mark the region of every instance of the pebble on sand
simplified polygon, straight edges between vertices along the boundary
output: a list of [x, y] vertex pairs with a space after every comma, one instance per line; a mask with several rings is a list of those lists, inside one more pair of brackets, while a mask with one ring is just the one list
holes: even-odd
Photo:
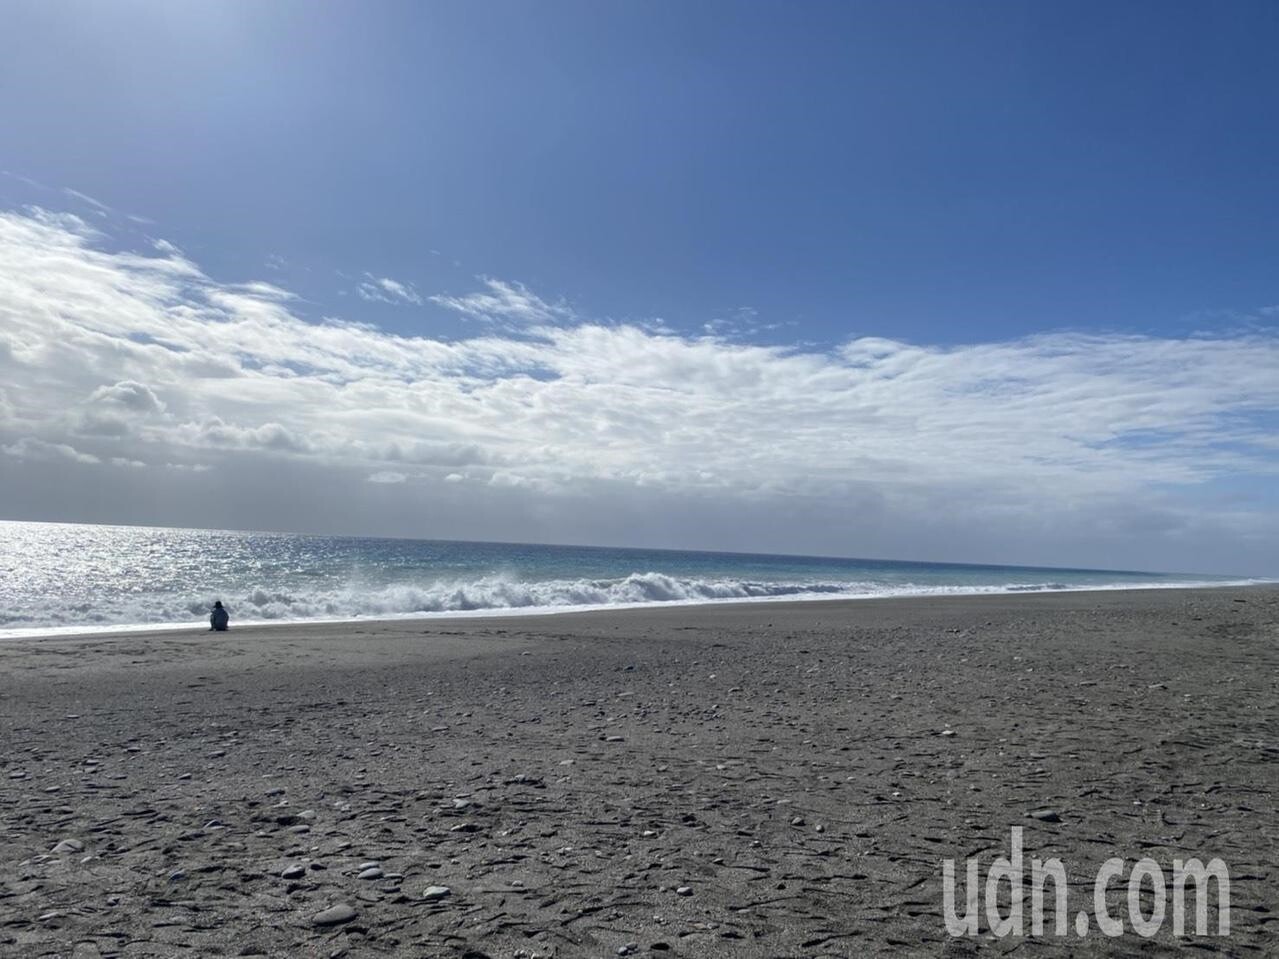
[[293, 879], [300, 878], [305, 875], [306, 869], [301, 865], [292, 865], [282, 870], [281, 877], [285, 879]]
[[1043, 822], [1052, 823], [1056, 823], [1061, 822], [1061, 817], [1056, 811], [1049, 809], [1042, 809], [1033, 811], [1028, 814], [1029, 817]]
[[358, 873], [357, 878], [363, 880], [372, 880], [382, 878], [384, 874], [382, 869], [378, 865], [373, 865], [363, 869]]
[[451, 895], [451, 889], [446, 886], [433, 885], [426, 888], [423, 894], [423, 899], [430, 901], [436, 901], [441, 900]]
[[75, 839], [64, 839], [54, 846], [52, 851], [59, 854], [74, 853], [82, 852], [85, 848], [83, 842]]
[[677, 896], [693, 896], [693, 889], [689, 886], [681, 886], [676, 889]]
[[343, 924], [355, 918], [356, 910], [346, 903], [338, 903], [333, 906], [316, 914], [312, 918], [313, 925], [324, 927]]

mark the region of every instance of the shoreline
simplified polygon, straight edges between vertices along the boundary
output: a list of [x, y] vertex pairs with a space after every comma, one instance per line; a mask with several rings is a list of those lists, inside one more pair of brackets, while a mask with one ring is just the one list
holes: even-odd
[[[397, 624], [446, 623], [457, 621], [542, 619], [548, 617], [617, 613], [652, 610], [746, 607], [750, 608], [795, 605], [931, 600], [1094, 593], [1133, 593], [1161, 591], [1269, 588], [1279, 586], [1279, 580], [1252, 578], [1212, 583], [1190, 581], [1161, 584], [1065, 587], [1045, 589], [977, 587], [965, 592], [962, 586], [931, 592], [890, 592], [878, 594], [736, 597], [720, 599], [657, 601], [602, 605], [485, 608], [473, 610], [425, 611], [384, 616], [255, 620], [232, 620], [231, 630], [261, 630], [368, 625], [388, 626]], [[0, 643], [24, 640], [68, 640], [211, 632], [204, 621], [185, 623], [131, 624], [0, 629]]]

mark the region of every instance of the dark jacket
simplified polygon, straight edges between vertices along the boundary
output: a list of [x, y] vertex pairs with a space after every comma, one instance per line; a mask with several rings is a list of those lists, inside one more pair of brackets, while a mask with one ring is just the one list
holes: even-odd
[[228, 627], [229, 619], [229, 615], [227, 611], [224, 607], [218, 606], [211, 611], [210, 622], [212, 629], [219, 631], [225, 631]]

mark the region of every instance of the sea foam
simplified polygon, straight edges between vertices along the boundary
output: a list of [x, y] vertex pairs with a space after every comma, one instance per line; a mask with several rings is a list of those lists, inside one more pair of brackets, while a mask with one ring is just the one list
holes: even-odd
[[206, 621], [211, 603], [218, 598], [230, 609], [234, 626], [249, 623], [525, 613], [637, 606], [892, 596], [1223, 584], [1239, 580], [1152, 573], [634, 549], [310, 536], [270, 533], [0, 522], [0, 556], [14, 559], [0, 565], [0, 636], [152, 626], [198, 626]]

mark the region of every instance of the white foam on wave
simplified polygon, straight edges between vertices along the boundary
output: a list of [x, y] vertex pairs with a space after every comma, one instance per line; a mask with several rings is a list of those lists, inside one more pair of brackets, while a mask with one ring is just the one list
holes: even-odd
[[[323, 593], [251, 587], [238, 595], [221, 595], [237, 626], [293, 622], [344, 622], [352, 620], [543, 614], [662, 605], [874, 598], [901, 596], [935, 596], [1076, 590], [1256, 585], [1265, 580], [1098, 583], [1067, 584], [1058, 582], [946, 585], [857, 581], [835, 582], [774, 582], [720, 579], [685, 578], [647, 571], [616, 579], [590, 579], [523, 581], [497, 576], [468, 581], [439, 581], [424, 585], [398, 584], [369, 589], [351, 585]], [[183, 627], [206, 628], [210, 598], [155, 594], [122, 598], [118, 603], [88, 608], [81, 604], [8, 614], [0, 623], [0, 638]]]

